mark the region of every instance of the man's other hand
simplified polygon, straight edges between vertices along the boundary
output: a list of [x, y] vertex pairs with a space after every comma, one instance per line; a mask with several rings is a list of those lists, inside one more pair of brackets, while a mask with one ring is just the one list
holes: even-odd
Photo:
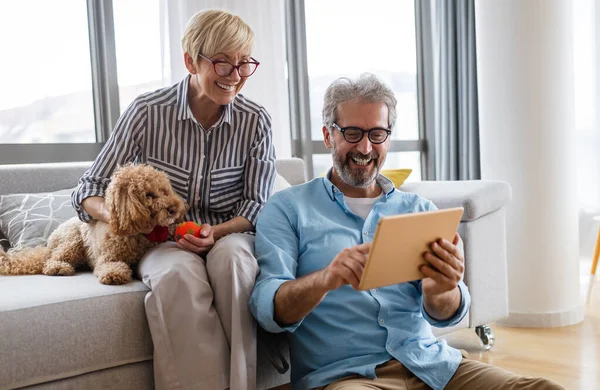
[[446, 240], [439, 240], [430, 245], [432, 252], [425, 253], [424, 257], [428, 264], [421, 266], [420, 270], [427, 277], [422, 280], [422, 286], [423, 294], [430, 296], [439, 295], [453, 290], [457, 287], [460, 280], [462, 280], [464, 273], [464, 257], [462, 252], [458, 246], [460, 239], [460, 235], [456, 232], [452, 243]]

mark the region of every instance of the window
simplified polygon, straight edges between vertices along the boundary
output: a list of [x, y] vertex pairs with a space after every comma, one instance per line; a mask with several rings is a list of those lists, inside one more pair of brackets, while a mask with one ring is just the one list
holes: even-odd
[[0, 2], [0, 36], [3, 59], [0, 63], [0, 83], [2, 90], [0, 97], [0, 144], [49, 143], [80, 143], [95, 142], [94, 117], [86, 2], [79, 0], [64, 0], [60, 2], [31, 1]]
[[421, 153], [414, 151], [412, 152], [389, 152], [387, 156], [386, 161], [384, 168], [394, 169], [395, 168], [408, 168], [412, 169], [412, 173], [410, 175], [406, 180], [406, 182], [420, 181], [422, 180], [421, 161]]
[[[331, 158], [322, 141], [322, 109], [324, 93], [332, 81], [339, 77], [356, 77], [364, 72], [374, 73], [392, 88], [398, 101], [397, 110], [398, 118], [392, 134], [392, 142], [385, 168], [413, 168], [411, 179], [421, 179], [421, 154], [425, 149], [425, 144], [420, 136], [418, 115], [417, 74], [417, 54], [414, 0], [372, 0], [367, 8], [362, 0], [304, 0], [288, 10], [288, 42], [288, 46], [300, 48], [288, 54], [290, 67], [290, 86], [292, 104], [305, 118], [292, 119], [292, 127], [298, 127], [293, 133], [295, 140], [294, 156], [305, 158], [310, 173], [317, 176], [331, 166]], [[299, 85], [295, 92], [291, 83]], [[301, 129], [308, 126], [308, 131]]]
[[138, 95], [155, 90], [168, 85], [169, 76], [162, 60], [167, 57], [162, 54], [159, 1], [137, 0], [118, 0], [113, 3], [117, 68], [119, 92], [120, 112], [124, 111], [127, 107]]
[[339, 77], [356, 77], [365, 72], [374, 73], [392, 88], [398, 100], [398, 123], [392, 134], [392, 139], [418, 139], [416, 71], [415, 22], [414, 4], [413, 0], [374, 0], [365, 8], [364, 1], [332, 0], [305, 0], [308, 74], [309, 77], [312, 139], [322, 140], [322, 129], [321, 110], [325, 91], [331, 82]]
[[105, 0], [101, 1], [65, 0], [58, 2], [39, 0], [17, 1], [0, 3], [0, 38], [3, 50], [3, 60], [0, 64], [0, 164], [93, 160], [108, 137], [120, 114], [138, 94], [163, 87], [170, 81], [164, 63], [160, 0]]

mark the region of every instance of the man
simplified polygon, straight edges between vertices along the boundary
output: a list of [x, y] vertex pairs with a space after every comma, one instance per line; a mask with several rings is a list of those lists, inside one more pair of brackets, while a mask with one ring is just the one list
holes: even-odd
[[383, 216], [437, 209], [431, 202], [416, 195], [395, 190], [390, 180], [379, 174], [389, 148], [391, 131], [396, 119], [396, 100], [391, 90], [372, 75], [365, 74], [355, 81], [344, 78], [336, 80], [326, 91], [323, 112], [325, 145], [332, 151], [333, 167], [326, 176], [275, 194], [267, 203], [258, 220], [255, 246], [260, 273], [250, 300], [251, 311], [261, 325], [270, 332], [290, 331], [292, 384], [295, 389], [397, 389], [532, 388], [557, 389], [561, 387], [543, 379], [527, 379], [479, 362], [464, 359], [459, 351], [436, 339], [430, 326], [444, 327], [458, 324], [468, 311], [471, 297], [463, 281], [464, 261], [458, 233], [452, 242], [442, 240], [431, 244], [431, 252], [424, 255], [428, 265], [422, 266], [423, 280], [363, 291], [356, 290], [359, 283], [378, 221]]

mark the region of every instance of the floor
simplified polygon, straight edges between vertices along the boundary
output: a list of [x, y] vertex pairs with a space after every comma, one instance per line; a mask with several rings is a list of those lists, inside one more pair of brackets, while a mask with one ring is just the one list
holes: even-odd
[[[580, 324], [568, 327], [539, 329], [502, 327], [491, 324], [496, 340], [494, 347], [489, 351], [483, 350], [473, 329], [467, 329], [453, 333], [445, 337], [451, 346], [469, 351], [469, 358], [479, 360], [527, 376], [540, 376], [554, 380], [568, 389], [600, 389], [600, 271], [594, 283], [594, 289], [590, 302], [586, 307], [585, 320]], [[581, 259], [581, 297], [585, 299], [589, 282], [590, 259]], [[286, 385], [277, 389], [290, 389]]]
[[[498, 366], [523, 375], [544, 377], [554, 380], [569, 389], [600, 389], [600, 274], [595, 279], [594, 288], [590, 302], [586, 307], [585, 320], [580, 324], [568, 327], [539, 329], [503, 327], [491, 325], [497, 341], [491, 351], [483, 351], [479, 344], [479, 340], [472, 329], [466, 329], [447, 336], [448, 344], [467, 350], [470, 358]], [[581, 266], [581, 295], [583, 300], [587, 293], [591, 260], [583, 259]]]

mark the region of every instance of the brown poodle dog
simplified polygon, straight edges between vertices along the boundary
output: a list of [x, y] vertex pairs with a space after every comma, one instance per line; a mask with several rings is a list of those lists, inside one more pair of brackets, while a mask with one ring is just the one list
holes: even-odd
[[95, 220], [89, 223], [83, 223], [77, 218], [73, 218], [63, 223], [51, 234], [45, 247], [16, 249], [5, 252], [0, 248], [0, 275], [44, 274], [49, 275], [73, 275], [77, 266], [88, 265], [103, 284], [125, 284], [132, 280], [131, 266], [137, 263], [147, 250], [158, 244], [149, 233], [162, 229], [165, 234], [162, 241], [166, 240], [167, 228], [172, 231], [177, 223], [183, 220], [188, 206], [173, 190], [168, 176], [148, 165], [127, 165], [116, 170], [106, 191], [105, 203], [110, 213], [110, 224]]

